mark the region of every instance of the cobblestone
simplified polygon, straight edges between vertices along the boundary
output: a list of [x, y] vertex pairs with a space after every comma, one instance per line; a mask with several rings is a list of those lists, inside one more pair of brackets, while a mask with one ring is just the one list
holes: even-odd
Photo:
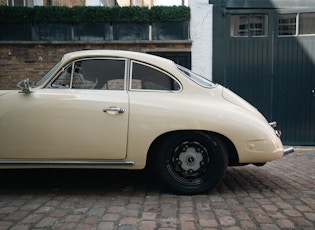
[[294, 229], [315, 229], [315, 148], [305, 148], [297, 148], [296, 152], [276, 161], [271, 162], [262, 167], [251, 166], [233, 167], [229, 168], [223, 181], [213, 190], [205, 194], [191, 196], [175, 195], [168, 192], [145, 171], [97, 170], [29, 170], [2, 170], [0, 176], [0, 230], [7, 230], [38, 230], [42, 229], [89, 230], [115, 229], [120, 230], [135, 230], [166, 229], [170, 230], [199, 229], [259, 229], [263, 230]]

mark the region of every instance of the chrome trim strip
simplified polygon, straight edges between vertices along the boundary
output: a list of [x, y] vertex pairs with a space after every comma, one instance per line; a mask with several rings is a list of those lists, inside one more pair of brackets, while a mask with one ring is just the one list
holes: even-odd
[[287, 155], [294, 152], [294, 147], [286, 147], [284, 150], [284, 155]]
[[134, 166], [134, 162], [130, 161], [126, 161], [122, 162], [118, 161], [109, 161], [105, 162], [99, 161], [22, 161], [0, 160], [0, 166]]

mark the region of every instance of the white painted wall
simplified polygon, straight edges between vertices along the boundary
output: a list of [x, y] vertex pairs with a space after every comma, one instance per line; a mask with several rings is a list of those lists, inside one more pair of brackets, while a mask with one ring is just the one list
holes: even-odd
[[43, 0], [34, 0], [34, 6], [43, 6]]
[[209, 0], [189, 0], [189, 6], [191, 10], [190, 30], [190, 34], [192, 42], [191, 56], [192, 71], [193, 71], [211, 80], [212, 80], [212, 58], [213, 38], [212, 40], [213, 32], [213, 5], [209, 4]]

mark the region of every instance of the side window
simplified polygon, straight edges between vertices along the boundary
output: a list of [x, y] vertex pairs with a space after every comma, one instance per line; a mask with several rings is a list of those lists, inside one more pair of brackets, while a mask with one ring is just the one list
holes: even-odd
[[155, 90], [160, 90], [173, 91], [180, 90], [180, 86], [178, 82], [169, 75], [151, 66], [147, 65], [137, 62], [133, 61], [132, 64], [132, 72], [131, 89]]
[[292, 36], [297, 35], [297, 29], [296, 31], [297, 25], [297, 14], [281, 14], [283, 15], [279, 15], [278, 22], [278, 35], [281, 36]]
[[125, 81], [125, 65], [126, 61], [122, 59], [87, 59], [83, 60], [76, 61], [71, 64], [62, 71], [52, 85], [52, 87], [56, 88], [61, 88], [86, 89], [98, 89], [119, 90], [123, 90]]
[[268, 36], [268, 15], [260, 14], [249, 14], [251, 15], [243, 14], [234, 14], [236, 15], [231, 15], [230, 26], [230, 36], [233, 37], [264, 37]]
[[315, 21], [315, 12], [310, 12], [312, 13], [298, 13], [284, 14], [280, 14], [278, 18], [278, 35], [281, 36], [296, 36], [311, 35], [315, 35], [315, 29], [314, 25]]
[[70, 88], [71, 84], [71, 79], [72, 69], [73, 63], [71, 63], [71, 64], [63, 68], [59, 73], [57, 77], [51, 85], [50, 87], [55, 88]]
[[314, 35], [315, 33], [315, 13], [302, 13], [300, 14], [299, 27], [299, 33], [302, 35], [310, 35], [310, 34]]

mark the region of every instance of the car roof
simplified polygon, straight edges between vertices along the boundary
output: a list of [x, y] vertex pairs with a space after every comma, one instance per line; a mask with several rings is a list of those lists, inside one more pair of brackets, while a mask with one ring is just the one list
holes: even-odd
[[175, 66], [173, 65], [175, 64], [171, 60], [157, 56], [145, 53], [139, 52], [120, 50], [80, 50], [82, 51], [78, 51], [67, 53], [63, 56], [66, 61], [69, 61], [80, 58], [91, 57], [100, 57], [104, 56], [109, 57], [123, 58], [127, 58], [145, 62], [153, 64], [170, 66], [169, 65]]

